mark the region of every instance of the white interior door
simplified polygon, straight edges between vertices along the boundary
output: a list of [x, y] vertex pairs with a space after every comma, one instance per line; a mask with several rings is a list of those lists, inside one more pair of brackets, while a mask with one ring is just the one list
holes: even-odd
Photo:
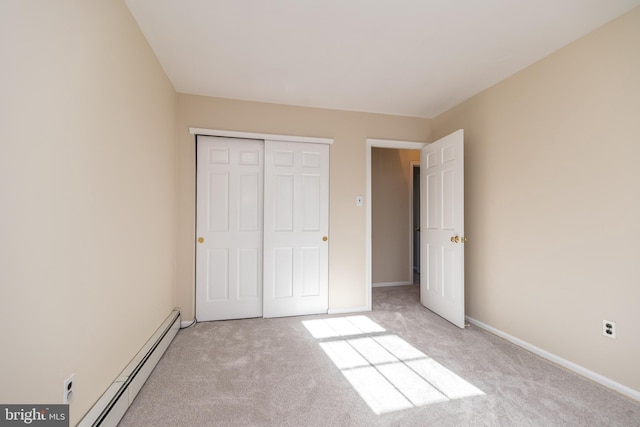
[[329, 175], [329, 146], [323, 144], [265, 141], [265, 201], [264, 226], [264, 317], [274, 317], [326, 313], [328, 309], [328, 219]]
[[263, 296], [262, 284], [263, 238], [263, 163], [264, 141], [200, 136], [197, 140], [197, 210], [196, 229], [198, 241], [196, 245], [196, 317], [200, 321], [256, 317], [262, 316]]
[[421, 301], [424, 306], [438, 314], [460, 328], [464, 328], [465, 317], [464, 304], [464, 235], [464, 155], [463, 130], [459, 130], [423, 148], [421, 154]]

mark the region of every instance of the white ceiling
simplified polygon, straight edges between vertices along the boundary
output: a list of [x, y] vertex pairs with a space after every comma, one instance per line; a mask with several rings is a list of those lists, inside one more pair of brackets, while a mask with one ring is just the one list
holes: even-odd
[[640, 0], [125, 0], [176, 90], [183, 93], [276, 103], [432, 118], [640, 4]]

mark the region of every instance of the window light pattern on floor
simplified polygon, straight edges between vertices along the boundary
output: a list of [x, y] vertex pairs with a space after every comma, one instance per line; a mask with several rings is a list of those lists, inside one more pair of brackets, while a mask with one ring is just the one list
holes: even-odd
[[301, 322], [315, 338], [321, 340], [320, 346], [364, 400], [376, 414], [391, 412], [466, 397], [484, 395], [483, 392], [424, 354], [396, 335], [386, 334], [386, 330], [366, 316], [350, 316], [346, 317], [311, 320]]

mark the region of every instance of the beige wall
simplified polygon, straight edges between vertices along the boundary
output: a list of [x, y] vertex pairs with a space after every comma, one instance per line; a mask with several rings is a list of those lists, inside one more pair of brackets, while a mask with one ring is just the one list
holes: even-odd
[[[76, 373], [76, 393], [71, 409], [72, 424], [78, 421], [178, 302], [186, 319], [193, 317], [194, 271], [195, 143], [188, 127], [336, 138], [331, 150], [330, 306], [333, 310], [365, 306], [365, 208], [355, 207], [355, 195], [365, 194], [365, 138], [427, 141], [464, 127], [466, 136], [467, 314], [477, 319], [640, 391], [640, 371], [635, 368], [640, 352], [636, 331], [640, 325], [640, 270], [635, 243], [640, 239], [638, 186], [640, 170], [635, 164], [640, 154], [640, 48], [640, 8], [431, 121], [423, 119], [286, 106], [176, 94], [123, 3], [106, 0], [44, 2], [29, 0], [6, 0], [0, 3], [0, 128], [0, 320], [3, 344], [0, 354], [0, 403], [61, 402], [62, 382], [72, 372]], [[601, 320], [618, 321], [618, 340], [601, 336]]]
[[323, 137], [336, 139], [330, 150], [330, 194], [329, 305], [331, 309], [356, 308], [364, 307], [366, 303], [365, 278], [365, 207], [356, 207], [355, 200], [357, 195], [366, 195], [366, 183], [365, 172], [366, 138], [372, 138], [425, 141], [429, 138], [429, 121], [425, 119], [289, 106], [204, 97], [179, 94], [178, 99], [179, 191], [178, 268], [178, 301], [187, 318], [193, 315], [194, 295], [194, 248], [195, 182], [195, 137], [189, 134], [188, 127], [194, 127], [288, 135]]
[[[466, 230], [469, 240], [466, 246], [466, 286], [467, 314], [472, 317], [634, 389], [640, 391], [640, 339], [640, 263], [638, 245], [640, 238], [640, 119], [640, 7], [438, 117], [434, 121], [434, 139], [464, 127], [466, 143]], [[602, 319], [617, 321], [618, 337], [615, 341], [602, 336]]]
[[420, 151], [413, 150], [377, 148], [373, 147], [371, 155], [372, 205], [372, 284], [388, 284], [413, 283], [412, 265], [413, 267], [412, 250], [413, 231], [411, 224], [411, 205], [412, 197], [410, 193], [412, 179], [411, 166], [412, 161], [419, 163], [420, 159]]
[[2, 328], [0, 358], [0, 403], [62, 403], [62, 384], [69, 374], [75, 373], [75, 395], [71, 407], [71, 425], [75, 425], [143, 345], [174, 307], [176, 206], [175, 167], [175, 92], [122, 1], [53, 1], [3, 0], [0, 6], [0, 191], [2, 202], [0, 226], [0, 322]]

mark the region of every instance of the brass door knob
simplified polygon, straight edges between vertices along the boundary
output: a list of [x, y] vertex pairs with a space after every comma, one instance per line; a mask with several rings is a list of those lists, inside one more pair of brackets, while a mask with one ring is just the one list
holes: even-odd
[[451, 237], [451, 242], [456, 243], [466, 243], [467, 239], [467, 237], [461, 237], [456, 235], [456, 236]]
[[204, 242], [204, 238], [202, 237], [200, 237], [197, 239], [198, 243], [202, 243]]
[[328, 239], [328, 237], [327, 236], [323, 236], [322, 239], [325, 243]]

